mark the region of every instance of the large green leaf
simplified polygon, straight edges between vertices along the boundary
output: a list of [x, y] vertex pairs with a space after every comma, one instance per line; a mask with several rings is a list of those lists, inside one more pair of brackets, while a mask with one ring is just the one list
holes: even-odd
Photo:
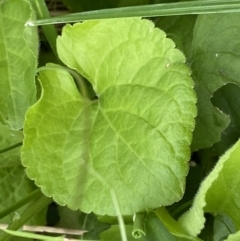
[[37, 29], [32, 27], [25, 27], [24, 24], [29, 20], [35, 19], [34, 13], [29, 1], [25, 0], [2, 0], [0, 3], [0, 77], [0, 118], [3, 122], [8, 124], [11, 128], [16, 130], [22, 128], [26, 111], [35, 101], [35, 73], [37, 65], [38, 39], [37, 36]]
[[240, 184], [239, 171], [240, 163], [239, 159], [240, 153], [240, 141], [239, 141], [222, 156], [217, 164], [213, 170], [209, 175], [202, 183], [197, 195], [196, 196], [194, 203], [190, 210], [181, 217], [179, 221], [181, 225], [188, 233], [190, 235], [194, 237], [198, 235], [203, 228], [205, 220], [204, 216], [204, 212], [208, 213], [217, 214], [224, 214], [230, 217], [233, 221], [238, 232], [240, 229], [240, 214], [239, 210], [240, 206], [239, 192]]
[[86, 213], [93, 211], [100, 214], [116, 215], [115, 208], [109, 191], [114, 189], [123, 215], [131, 215], [138, 211], [142, 211], [173, 203], [182, 197], [184, 190], [190, 154], [189, 147], [194, 126], [194, 118], [196, 114], [195, 96], [189, 70], [184, 64], [185, 59], [182, 53], [174, 48], [174, 43], [165, 37], [165, 33], [155, 28], [150, 21], [135, 18], [131, 19], [91, 21], [80, 24], [68, 25], [64, 28], [62, 36], [58, 40], [58, 53], [65, 64], [83, 74], [92, 84], [99, 100], [90, 101], [80, 95], [70, 75], [65, 71], [51, 66], [40, 72], [40, 79], [43, 91], [39, 102], [29, 109], [24, 127], [25, 137], [22, 153], [23, 164], [27, 167], [27, 172], [30, 178], [35, 180], [47, 196], [51, 196], [62, 205], [66, 204], [73, 209], [79, 208]]
[[227, 83], [235, 83], [240, 84], [240, 74], [239, 70], [240, 62], [240, 24], [239, 26], [240, 17], [240, 13], [228, 14], [207, 15], [199, 16], [196, 23], [193, 40], [193, 57], [194, 57], [192, 65], [194, 79], [196, 82], [195, 87], [198, 97], [198, 112], [196, 128], [194, 132], [192, 146], [193, 150], [210, 147], [215, 143], [220, 141], [222, 131], [226, 128], [229, 123], [229, 118], [212, 105], [210, 99], [215, 91]]

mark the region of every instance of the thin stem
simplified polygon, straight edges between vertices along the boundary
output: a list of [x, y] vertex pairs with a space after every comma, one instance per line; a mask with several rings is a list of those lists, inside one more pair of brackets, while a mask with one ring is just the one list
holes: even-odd
[[221, 13], [240, 12], [240, 0], [230, 0], [226, 1], [220, 0], [202, 0], [200, 1], [178, 2], [174, 3], [154, 4], [139, 6], [119, 8], [99, 10], [97, 11], [91, 11], [71, 14], [45, 19], [35, 21], [27, 22], [26, 25], [30, 26], [34, 26], [54, 24], [74, 22], [87, 20], [100, 19], [118, 18], [135, 17], [145, 17], [168, 16], [178, 15], [197, 14], [204, 14]]
[[[44, 208], [49, 205], [52, 201], [52, 199], [42, 195], [43, 196], [36, 201], [37, 202], [32, 202], [24, 211], [20, 218], [20, 219], [17, 220], [13, 222], [8, 226], [8, 230], [17, 230], [20, 228], [30, 220], [33, 216], [37, 214]], [[10, 234], [3, 232], [0, 235], [0, 241], [8, 241], [12, 239], [12, 235], [11, 237]]]
[[[58, 35], [56, 30], [54, 26], [42, 26], [42, 29], [45, 36], [53, 52], [58, 59], [58, 57], [56, 47], [56, 39]], [[32, 0], [31, 2], [33, 5], [37, 15], [37, 18], [41, 20], [42, 19], [47, 19], [51, 18], [50, 14], [46, 5], [45, 0]]]
[[8, 208], [7, 208], [0, 212], [0, 219], [1, 219], [13, 212], [20, 208], [28, 203], [33, 200], [41, 197], [42, 195], [41, 191], [39, 190], [41, 189], [36, 189], [36, 190], [30, 193], [30, 194], [19, 201], [15, 203], [15, 204]]
[[124, 221], [122, 216], [121, 213], [118, 201], [114, 189], [111, 188], [110, 191], [111, 196], [114, 206], [118, 220], [120, 231], [122, 241], [127, 241], [127, 237], [126, 232]]
[[0, 150], [0, 154], [11, 150], [16, 148], [22, 146], [22, 144], [24, 143], [21, 142], [17, 143], [13, 145], [9, 146], [6, 148]]

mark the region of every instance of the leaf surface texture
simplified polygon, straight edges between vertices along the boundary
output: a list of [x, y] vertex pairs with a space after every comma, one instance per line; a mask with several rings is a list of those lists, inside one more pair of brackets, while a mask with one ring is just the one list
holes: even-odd
[[114, 190], [123, 215], [131, 215], [136, 212], [155, 208], [161, 205], [168, 205], [180, 199], [183, 195], [190, 154], [189, 145], [190, 145], [196, 112], [195, 104], [196, 100], [189, 69], [184, 65], [185, 59], [182, 53], [174, 48], [174, 43], [165, 37], [163, 32], [155, 28], [150, 21], [134, 18], [130, 19], [91, 21], [73, 25], [68, 25], [64, 28], [62, 36], [58, 38], [57, 47], [60, 58], [69, 67], [76, 70], [89, 80], [92, 85], [98, 99], [92, 101], [85, 98], [79, 93], [71, 76], [65, 71], [51, 65], [41, 72], [39, 77], [43, 90], [42, 95], [38, 103], [31, 107], [27, 114], [24, 130], [25, 136], [22, 159], [30, 178], [35, 180], [47, 196], [51, 196], [62, 205], [66, 204], [73, 209], [79, 209], [87, 213], [92, 211], [98, 214], [116, 215], [110, 191]]
[[25, 114], [30, 105], [34, 103], [36, 99], [35, 80], [35, 73], [37, 66], [38, 40], [37, 29], [38, 28], [28, 27], [23, 26], [27, 21], [35, 18], [34, 13], [29, 1], [23, 0], [5, 0], [0, 2], [0, 83], [1, 86], [0, 91], [0, 119], [14, 130], [22, 129]]

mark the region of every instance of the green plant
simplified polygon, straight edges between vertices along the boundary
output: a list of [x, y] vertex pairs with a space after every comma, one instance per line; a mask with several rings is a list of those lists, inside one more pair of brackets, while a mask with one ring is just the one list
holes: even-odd
[[[11, 240], [15, 234], [17, 239], [68, 240], [64, 237], [52, 237], [25, 233], [17, 230], [25, 224], [52, 225], [68, 228], [93, 230], [89, 234], [85, 234], [80, 239], [108, 241], [145, 240], [184, 241], [219, 240], [238, 241], [240, 235], [239, 168], [240, 144], [238, 140], [240, 127], [239, 106], [240, 20], [240, 12], [240, 1], [191, 1], [153, 5], [156, 1], [101, 1], [94, 7], [86, 2], [62, 1], [72, 10], [81, 11], [107, 7], [119, 7], [102, 11], [77, 13], [63, 17], [51, 18], [44, 1], [2, 0], [0, 4], [0, 134], [0, 181], [1, 223], [9, 223], [9, 230], [0, 232], [0, 241]], [[82, 23], [64, 26], [59, 38], [54, 27], [49, 23], [88, 20]], [[46, 40], [38, 36], [37, 25], [41, 25]], [[57, 203], [57, 212], [51, 215], [53, 201]], [[208, 13], [219, 12], [207, 15], [185, 15], [191, 13]], [[43, 45], [50, 46], [49, 52], [44, 53]], [[51, 217], [59, 215], [59, 221], [50, 221]], [[118, 8], [140, 4], [145, 6]], [[141, 19], [141, 17], [155, 17], [151, 20]], [[18, 215], [11, 214], [17, 210]]]

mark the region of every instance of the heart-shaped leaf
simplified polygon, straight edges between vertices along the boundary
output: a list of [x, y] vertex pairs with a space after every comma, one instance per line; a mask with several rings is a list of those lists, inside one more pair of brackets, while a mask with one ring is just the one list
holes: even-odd
[[130, 215], [136, 212], [171, 204], [182, 197], [184, 190], [190, 152], [189, 147], [194, 126], [194, 118], [196, 114], [196, 99], [189, 70], [184, 64], [185, 59], [182, 53], [174, 47], [174, 43], [165, 37], [164, 33], [160, 30], [155, 28], [150, 21], [134, 18], [127, 19], [92, 21], [66, 26], [57, 44], [59, 56], [64, 63], [84, 75], [91, 83], [99, 100], [90, 101], [80, 95], [71, 76], [64, 70], [51, 66], [40, 72], [40, 80], [43, 89], [40, 101], [28, 110], [24, 128], [25, 138], [22, 153], [22, 161], [30, 178], [35, 180], [47, 196], [51, 196], [62, 205], [66, 204], [73, 209], [79, 208], [85, 212], [94, 212], [100, 214], [117, 215], [110, 191], [114, 190], [123, 215]]

